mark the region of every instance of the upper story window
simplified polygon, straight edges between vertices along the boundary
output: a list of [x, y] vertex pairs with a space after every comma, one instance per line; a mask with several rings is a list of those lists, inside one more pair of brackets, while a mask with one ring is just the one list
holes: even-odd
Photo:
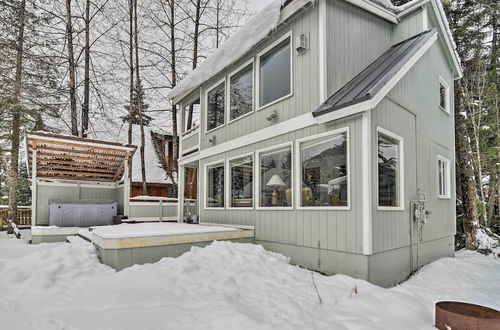
[[438, 192], [438, 198], [450, 198], [450, 161], [442, 156], [438, 156], [437, 165]]
[[300, 143], [301, 175], [300, 181], [301, 185], [299, 189], [300, 203], [301, 207], [348, 207], [348, 156], [347, 152], [348, 148], [347, 132], [342, 133], [328, 136], [323, 138], [305, 141]]
[[394, 134], [379, 128], [378, 135], [378, 204], [379, 208], [397, 208], [401, 207], [402, 197], [402, 183], [403, 179], [402, 170], [402, 139]]
[[226, 87], [225, 80], [207, 92], [207, 131], [212, 130], [220, 126], [224, 125], [225, 105]]
[[229, 94], [230, 100], [229, 121], [232, 121], [253, 111], [253, 71], [254, 65], [251, 63], [229, 77]]
[[445, 80], [441, 77], [439, 77], [439, 107], [448, 114], [450, 111], [450, 96], [449, 87]]
[[291, 35], [287, 35], [269, 50], [264, 51], [258, 58], [258, 82], [259, 86], [258, 91], [258, 104], [259, 108], [269, 105], [282, 99], [292, 94], [292, 62], [291, 39]]

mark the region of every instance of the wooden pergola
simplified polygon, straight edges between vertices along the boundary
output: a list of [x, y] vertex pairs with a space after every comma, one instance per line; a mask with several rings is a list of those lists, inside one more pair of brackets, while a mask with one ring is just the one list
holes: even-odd
[[76, 137], [74, 136], [60, 135], [38, 131], [26, 133], [26, 144], [28, 168], [28, 173], [31, 178], [34, 173], [37, 179], [62, 180], [93, 181], [102, 182], [116, 182], [121, 180], [129, 159], [133, 156], [138, 147], [130, 145], [124, 145], [117, 143]]
[[37, 192], [41, 185], [52, 185], [63, 189], [69, 185], [81, 190], [81, 187], [98, 187], [106, 189], [116, 189], [123, 186], [123, 206], [125, 215], [129, 214], [130, 181], [127, 174], [129, 161], [133, 156], [137, 148], [136, 146], [98, 140], [89, 139], [38, 131], [26, 132], [26, 156], [28, 174], [31, 179], [32, 207], [32, 226], [36, 225], [38, 211], [42, 211], [46, 205], [38, 205], [39, 194]]

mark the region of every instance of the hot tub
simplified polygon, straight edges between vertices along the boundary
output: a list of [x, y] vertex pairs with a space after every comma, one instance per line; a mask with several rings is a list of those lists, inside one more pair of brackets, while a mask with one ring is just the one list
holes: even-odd
[[108, 225], [113, 225], [113, 217], [117, 215], [117, 202], [113, 200], [49, 200], [49, 226], [66, 227], [84, 227]]

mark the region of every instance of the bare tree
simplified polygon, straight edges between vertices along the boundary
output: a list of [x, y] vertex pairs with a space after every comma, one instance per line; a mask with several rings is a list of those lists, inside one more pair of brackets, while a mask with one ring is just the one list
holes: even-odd
[[23, 55], [25, 22], [26, 4], [26, 0], [21, 0], [21, 1], [18, 11], [18, 28], [17, 41], [16, 68], [14, 90], [14, 107], [12, 107], [12, 127], [11, 146], [10, 169], [9, 211], [8, 218], [15, 223], [17, 223], [17, 194], [19, 163], [19, 158], [21, 115], [21, 100], [22, 78]]
[[140, 156], [141, 168], [142, 182], [143, 194], [147, 196], [147, 181], [145, 167], [145, 143], [144, 124], [142, 107], [143, 105], [142, 98], [143, 94], [142, 91], [142, 87], [140, 77], [139, 54], [139, 46], [138, 15], [138, 7], [137, 0], [133, 0], [134, 22], [134, 35], [135, 57], [135, 64], [136, 82], [135, 80], [137, 98], [136, 98], [138, 114], [140, 126], [141, 143], [140, 150]]
[[89, 115], [90, 93], [90, 25], [91, 21], [90, 14], [91, 0], [86, 0], [85, 11], [85, 16], [84, 20], [85, 24], [85, 35], [84, 58], [84, 94], [82, 110], [82, 127], [81, 131], [84, 138], [88, 136], [89, 122]]
[[74, 55], [73, 35], [72, 12], [71, 6], [72, 0], [66, 0], [66, 34], [67, 44], [68, 58], [69, 80], [69, 97], [70, 101], [71, 123], [71, 127], [72, 135], [79, 136], [78, 127], [78, 120], [76, 100], [76, 69]]

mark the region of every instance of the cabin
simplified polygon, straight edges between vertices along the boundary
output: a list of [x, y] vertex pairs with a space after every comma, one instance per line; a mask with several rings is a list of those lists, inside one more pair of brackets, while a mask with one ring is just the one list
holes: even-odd
[[[350, 0], [275, 0], [255, 16], [172, 90], [169, 96], [180, 110], [179, 204], [183, 204], [186, 171], [197, 170], [197, 214], [202, 223], [254, 228], [254, 242], [290, 257], [293, 263], [329, 274], [343, 273], [384, 286], [391, 286], [404, 280], [419, 267], [440, 258], [454, 255], [455, 214], [454, 107], [454, 80], [462, 76], [460, 64], [442, 6], [438, 0], [417, 0], [399, 8], [384, 1]], [[187, 121], [195, 104], [199, 106], [199, 125], [188, 129]], [[184, 213], [179, 211], [179, 222], [184, 221]]]

